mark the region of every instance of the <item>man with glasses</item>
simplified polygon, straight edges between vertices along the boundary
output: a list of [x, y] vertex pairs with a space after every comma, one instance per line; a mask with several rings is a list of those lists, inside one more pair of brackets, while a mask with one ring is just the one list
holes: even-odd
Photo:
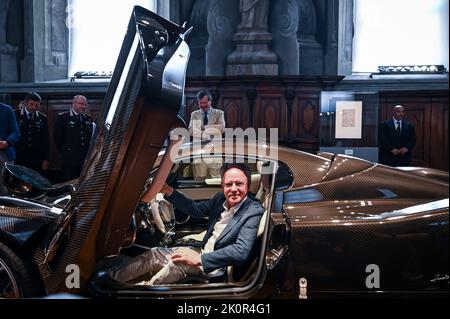
[[81, 170], [92, 138], [94, 127], [94, 123], [92, 117], [86, 114], [88, 103], [86, 97], [82, 95], [76, 95], [73, 99], [70, 110], [59, 114], [55, 122], [54, 135], [54, 140], [56, 147], [61, 154], [62, 164], [62, 180], [65, 181], [80, 177]]

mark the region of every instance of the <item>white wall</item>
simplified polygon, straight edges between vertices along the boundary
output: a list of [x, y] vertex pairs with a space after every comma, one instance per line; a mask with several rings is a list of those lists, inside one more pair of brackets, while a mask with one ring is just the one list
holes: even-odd
[[449, 49], [448, 32], [449, 28], [448, 15], [449, 0], [355, 0], [355, 35], [353, 45], [353, 72], [376, 72], [379, 65], [409, 65], [432, 64], [442, 64], [449, 68]]
[[69, 26], [70, 42], [69, 77], [78, 71], [87, 71], [108, 72], [113, 71], [132, 11], [133, 5], [139, 5], [152, 11], [156, 12], [156, 0], [69, 0], [68, 12], [69, 17], [67, 22]]

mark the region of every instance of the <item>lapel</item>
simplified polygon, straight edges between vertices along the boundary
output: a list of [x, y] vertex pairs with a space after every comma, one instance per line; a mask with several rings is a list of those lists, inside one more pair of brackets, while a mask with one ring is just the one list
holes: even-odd
[[391, 118], [388, 122], [388, 127], [394, 130], [395, 132], [395, 129], [394, 120], [392, 119]]
[[30, 117], [29, 117], [27, 112], [25, 111], [25, 107], [24, 107], [20, 110], [20, 114], [24, 122], [25, 121], [27, 123], [31, 123], [32, 121]]
[[392, 134], [396, 134], [394, 135], [397, 136], [397, 133], [396, 132], [394, 120], [391, 118], [388, 122], [388, 126], [392, 133]]
[[220, 241], [221, 239], [225, 237], [225, 235], [229, 233], [231, 229], [233, 229], [238, 223], [244, 214], [243, 215], [242, 211], [246, 210], [251, 201], [250, 198], [247, 197], [246, 201], [242, 204], [238, 211], [234, 214], [230, 222], [229, 223], [222, 232], [218, 238], [217, 237], [216, 243]]
[[[192, 118], [196, 120], [200, 120], [203, 121], [203, 114], [202, 110], [199, 109], [193, 112], [195, 113], [192, 114]], [[209, 115], [209, 123], [214, 123], [212, 122], [216, 121], [216, 113], [214, 108], [212, 107], [211, 106], [211, 111]]]
[[23, 116], [23, 117], [25, 121], [25, 122], [30, 123], [32, 122], [31, 118], [29, 117], [27, 113], [26, 112]]
[[201, 110], [196, 110], [194, 114], [193, 115], [193, 119], [196, 120], [202, 120], [202, 114]]
[[408, 130], [409, 123], [404, 120], [402, 122], [401, 131], [403, 135], [403, 132], [406, 132], [407, 128]]
[[215, 124], [217, 123], [216, 115], [217, 113], [215, 109], [211, 107], [210, 121]]

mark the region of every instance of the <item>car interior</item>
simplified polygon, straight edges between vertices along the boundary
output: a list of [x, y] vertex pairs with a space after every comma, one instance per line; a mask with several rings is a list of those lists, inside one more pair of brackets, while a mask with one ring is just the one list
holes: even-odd
[[[144, 200], [138, 205], [132, 222], [130, 226], [130, 233], [120, 251], [119, 255], [105, 258], [102, 262], [101, 268], [116, 267], [130, 259], [154, 247], [190, 246], [199, 247], [206, 232], [207, 226], [207, 218], [194, 218], [186, 215], [164, 198], [163, 194], [157, 193], [149, 200]], [[256, 197], [266, 209], [258, 227], [257, 240], [252, 249], [253, 253], [246, 264], [241, 267], [228, 266], [226, 275], [218, 279], [212, 278], [208, 280], [196, 278], [190, 278], [186, 281], [164, 286], [175, 286], [204, 287], [205, 284], [218, 286], [223, 285], [230, 285], [243, 286], [256, 278], [258, 261], [262, 260], [264, 256], [263, 244], [269, 220], [267, 216], [271, 204], [274, 172], [276, 171], [276, 162], [268, 160], [264, 161], [254, 158], [240, 158], [251, 170], [251, 182], [249, 190], [250, 196]], [[195, 161], [181, 158], [176, 161], [171, 167], [165, 182], [186, 196], [196, 201], [208, 200], [221, 190], [221, 176], [207, 176], [203, 180], [195, 176]], [[155, 167], [150, 174], [143, 193], [148, 195], [155, 183], [156, 175], [161, 171], [161, 167]], [[132, 285], [149, 287], [148, 282], [153, 274], [146, 274], [128, 283]], [[224, 158], [217, 158], [212, 159], [216, 165], [220, 166]]]

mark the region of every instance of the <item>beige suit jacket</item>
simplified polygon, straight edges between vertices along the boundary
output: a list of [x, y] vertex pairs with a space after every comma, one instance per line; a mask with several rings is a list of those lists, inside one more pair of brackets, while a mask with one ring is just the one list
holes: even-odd
[[200, 109], [192, 112], [189, 125], [189, 132], [191, 136], [199, 136], [222, 135], [224, 132], [225, 126], [224, 111], [212, 108], [211, 107], [211, 112], [208, 117], [208, 125], [205, 126], [203, 131], [202, 129], [203, 117], [202, 111]]

